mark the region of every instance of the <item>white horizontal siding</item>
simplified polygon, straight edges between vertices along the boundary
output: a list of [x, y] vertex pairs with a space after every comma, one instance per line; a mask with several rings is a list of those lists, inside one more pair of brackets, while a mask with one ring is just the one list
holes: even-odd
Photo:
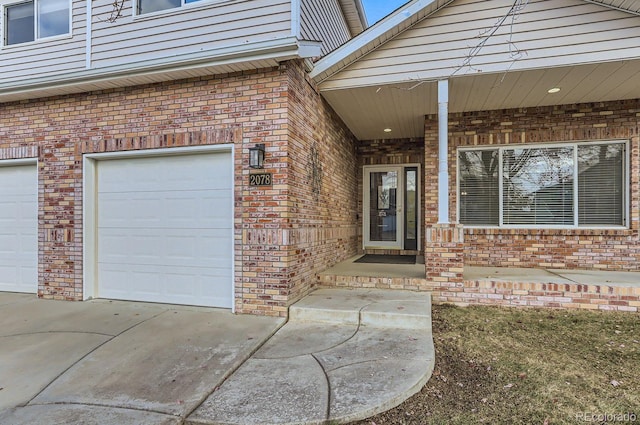
[[[322, 89], [353, 87], [411, 80], [444, 78], [453, 75], [457, 75], [511, 71], [636, 58], [640, 57], [640, 17], [579, 0], [531, 0], [513, 22], [509, 17], [470, 60], [470, 66], [463, 66], [473, 47], [479, 44], [500, 18], [506, 15], [513, 2], [509, 0], [491, 1], [461, 0], [453, 3], [436, 14], [404, 32], [323, 83]], [[515, 57], [510, 55], [510, 48], [512, 53], [520, 53]]]
[[300, 33], [302, 38], [306, 40], [321, 41], [323, 55], [338, 47], [351, 38], [348, 25], [344, 17], [340, 6], [337, 0], [301, 0], [301, 23]]
[[107, 22], [112, 10], [112, 0], [95, 0], [93, 27], [93, 68], [99, 68], [204, 51], [219, 48], [286, 37], [291, 34], [291, 7], [289, 1], [279, 0], [274, 1], [262, 0], [227, 1], [205, 0], [186, 6], [148, 15], [133, 17], [133, 1], [127, 0], [121, 16], [114, 22]]
[[[40, 40], [33, 42], [8, 46], [3, 46], [0, 50], [0, 71], [2, 82], [8, 82], [15, 80], [20, 80], [84, 69], [85, 65], [86, 12], [86, 0], [78, 0], [72, 2], [73, 7], [72, 14], [72, 31], [71, 36], [63, 36]], [[0, 34], [4, 39], [5, 29], [3, 25], [5, 20], [0, 18]], [[0, 2], [1, 5], [7, 2]]]

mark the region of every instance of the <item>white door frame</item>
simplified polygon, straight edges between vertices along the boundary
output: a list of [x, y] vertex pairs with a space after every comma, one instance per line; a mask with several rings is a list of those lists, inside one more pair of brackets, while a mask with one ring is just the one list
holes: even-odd
[[[91, 153], [83, 155], [83, 234], [84, 238], [83, 249], [83, 299], [85, 300], [99, 297], [99, 285], [97, 271], [98, 252], [97, 247], [97, 162], [101, 160], [120, 159], [138, 157], [188, 155], [201, 153], [230, 152], [232, 160], [234, 156], [234, 144], [222, 144], [218, 145], [210, 145], [125, 151], [98, 153]], [[235, 262], [232, 254], [231, 269], [231, 276], [232, 294], [235, 294]], [[234, 220], [235, 214], [231, 213], [231, 240], [235, 241], [234, 228]], [[234, 206], [233, 197], [232, 195], [230, 207], [233, 212]], [[232, 312], [235, 313], [235, 300], [232, 300]], [[232, 166], [232, 183], [234, 180], [234, 171]]]
[[[404, 184], [403, 167], [398, 165], [391, 166], [367, 166], [363, 167], [363, 240], [364, 248], [374, 249], [378, 248], [387, 249], [403, 249], [404, 220], [400, 218], [404, 210]], [[371, 200], [370, 195], [370, 177], [371, 173], [382, 172], [391, 172], [396, 170], [397, 174], [396, 203], [396, 241], [370, 241], [370, 204]]]
[[[417, 197], [416, 202], [418, 211], [417, 215], [418, 219], [416, 224], [417, 228], [417, 239], [418, 237], [417, 250], [421, 249], [420, 235], [421, 211], [421, 193], [422, 188], [420, 175], [421, 167], [419, 163], [405, 163], [407, 164], [363, 166], [363, 238], [362, 236], [363, 249], [394, 249], [401, 250], [405, 249], [404, 244], [405, 214], [405, 190], [406, 192], [405, 171], [406, 168], [417, 168], [418, 173], [416, 193]], [[370, 174], [373, 172], [386, 172], [389, 171], [398, 171], [398, 177], [396, 198], [398, 219], [396, 225], [396, 241], [392, 242], [371, 241], [370, 238]]]

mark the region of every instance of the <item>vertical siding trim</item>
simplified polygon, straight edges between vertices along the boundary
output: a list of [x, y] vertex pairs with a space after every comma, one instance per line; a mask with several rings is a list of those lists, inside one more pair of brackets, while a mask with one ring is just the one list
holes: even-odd
[[291, 35], [300, 39], [301, 25], [301, 0], [291, 0]]
[[85, 65], [86, 69], [90, 69], [92, 66], [92, 0], [86, 0], [86, 23], [85, 46]]

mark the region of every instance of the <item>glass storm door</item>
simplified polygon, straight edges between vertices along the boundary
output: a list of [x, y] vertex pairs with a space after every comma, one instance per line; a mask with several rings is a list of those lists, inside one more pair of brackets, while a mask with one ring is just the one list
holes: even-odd
[[364, 211], [365, 215], [364, 242], [366, 247], [394, 248], [401, 249], [403, 244], [403, 202], [404, 192], [402, 183], [403, 177], [401, 167], [365, 168], [365, 191], [364, 196], [365, 206]]

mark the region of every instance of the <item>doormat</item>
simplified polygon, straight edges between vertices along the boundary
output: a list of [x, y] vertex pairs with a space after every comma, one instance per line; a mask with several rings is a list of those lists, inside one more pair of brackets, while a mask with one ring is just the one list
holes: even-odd
[[362, 257], [354, 261], [354, 263], [367, 263], [390, 264], [416, 264], [416, 255], [389, 255], [371, 254], [367, 254]]

